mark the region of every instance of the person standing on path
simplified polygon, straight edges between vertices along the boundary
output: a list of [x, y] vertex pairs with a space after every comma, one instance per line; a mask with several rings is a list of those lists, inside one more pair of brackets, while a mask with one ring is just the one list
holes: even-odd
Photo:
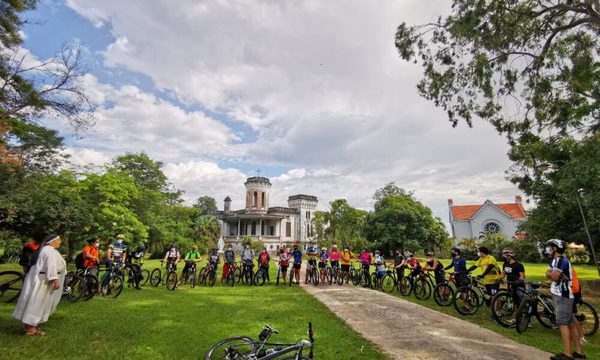
[[292, 250], [291, 255], [293, 258], [293, 265], [294, 273], [296, 281], [296, 284], [300, 285], [300, 271], [302, 263], [302, 251], [298, 249], [298, 244], [294, 244], [293, 247], [293, 252]]
[[346, 285], [347, 284], [349, 283], [350, 269], [352, 259], [355, 258], [355, 254], [351, 252], [349, 246], [345, 244], [344, 250], [340, 253], [341, 259], [341, 270], [345, 280]]
[[499, 276], [497, 282], [500, 283], [506, 276], [509, 289], [513, 300], [514, 306], [518, 306], [520, 303], [520, 293], [524, 293], [525, 270], [523, 265], [515, 259], [514, 251], [510, 249], [504, 249], [501, 254], [505, 260], [502, 266], [502, 271]]
[[61, 290], [64, 283], [66, 264], [60, 253], [56, 250], [60, 247], [62, 241], [59, 235], [49, 235], [42, 242], [39, 249], [32, 256], [31, 260], [33, 264], [24, 281], [23, 287], [13, 314], [13, 318], [20, 321], [24, 324], [24, 333], [29, 336], [46, 334], [37, 327], [40, 323], [45, 323], [49, 317], [55, 310], [61, 298], [62, 294]]
[[[552, 239], [547, 241], [546, 246], [546, 254], [551, 255], [551, 262], [546, 274], [547, 279], [552, 280], [551, 291], [555, 309], [556, 323], [559, 327], [563, 346], [563, 353], [557, 354], [549, 358], [552, 360], [586, 359], [578, 337], [578, 332], [575, 324], [573, 320], [573, 307], [574, 297], [572, 289], [572, 268], [568, 258], [564, 256], [566, 245], [564, 241], [557, 239]], [[571, 341], [575, 343], [576, 352], [572, 351]]]

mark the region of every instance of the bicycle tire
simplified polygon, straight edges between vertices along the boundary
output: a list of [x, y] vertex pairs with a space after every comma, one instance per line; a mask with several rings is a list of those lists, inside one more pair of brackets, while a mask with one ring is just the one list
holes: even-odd
[[328, 284], [328, 285], [332, 285], [333, 281], [333, 270], [331, 268], [327, 268], [326, 277]]
[[497, 323], [503, 327], [507, 328], [511, 328], [516, 326], [516, 321], [515, 317], [516, 311], [518, 307], [514, 302], [513, 297], [511, 293], [506, 291], [502, 291], [497, 293], [491, 300], [491, 307], [492, 315]]
[[350, 274], [351, 281], [354, 286], [358, 286], [360, 284], [361, 278], [360, 273], [356, 271], [351, 271], [351, 276]]
[[85, 301], [91, 300], [95, 295], [98, 291], [99, 287], [99, 282], [96, 276], [91, 274], [87, 274], [83, 277], [85, 286], [82, 298]]
[[70, 303], [74, 303], [78, 301], [83, 295], [82, 288], [84, 286], [82, 277], [73, 272], [70, 272], [65, 275], [63, 286], [63, 292], [62, 296], [66, 301]]
[[226, 285], [232, 287], [235, 285], [235, 274], [233, 271], [229, 271], [226, 278]]
[[176, 272], [174, 271], [169, 271], [166, 278], [166, 288], [173, 291], [174, 290], [176, 289], [178, 280], [178, 276]]
[[413, 293], [417, 299], [424, 301], [428, 300], [430, 298], [431, 294], [431, 287], [429, 283], [426, 279], [417, 279], [414, 286]]
[[250, 286], [254, 285], [254, 275], [251, 269], [247, 269], [244, 277], [245, 285]]
[[0, 273], [0, 301], [7, 302], [11, 302], [17, 300], [21, 292], [23, 286], [24, 280], [24, 274], [18, 271], [4, 271]]
[[320, 281], [320, 275], [315, 265], [311, 269], [311, 281], [314, 286], [318, 286]]
[[117, 298], [121, 293], [123, 289], [123, 281], [121, 277], [117, 275], [109, 276], [104, 279], [101, 284], [101, 292], [103, 296], [108, 297]]
[[217, 276], [216, 277], [216, 272], [213, 270], [209, 270], [206, 277], [206, 282], [209, 287], [213, 287], [215, 285]]
[[289, 281], [289, 287], [291, 287], [293, 283], [293, 280], [295, 276], [295, 270], [292, 265], [290, 272], [289, 279], [288, 283]]
[[342, 273], [338, 270], [335, 272], [335, 276], [337, 284], [341, 286], [344, 282], [344, 277]]
[[398, 290], [402, 296], [408, 296], [411, 294], [412, 290], [412, 283], [409, 277], [402, 277], [398, 282]]
[[259, 269], [255, 274], [254, 277], [254, 285], [257, 286], [262, 286], [264, 285], [266, 280], [266, 276], [264, 270]]
[[150, 279], [150, 284], [155, 287], [158, 287], [160, 284], [162, 280], [162, 276], [161, 269], [157, 268], [156, 268], [151, 272]]
[[477, 293], [467, 286], [457, 288], [454, 298], [454, 307], [460, 314], [468, 316], [473, 315], [478, 311], [479, 305], [478, 307], [479, 301]]
[[278, 267], [278, 270], [276, 280], [276, 286], [279, 286], [280, 280], [280, 279], [282, 272], [280, 267]]
[[593, 336], [597, 332], [599, 325], [599, 318], [597, 313], [595, 309], [588, 303], [584, 301], [576, 303], [576, 312], [575, 316], [580, 323], [583, 329], [584, 336]]
[[211, 346], [204, 357], [205, 360], [214, 360], [237, 359], [243, 360], [254, 354], [258, 346], [252, 338], [243, 336], [239, 336], [237, 337], [227, 338], [220, 341]]
[[433, 292], [434, 301], [440, 306], [446, 307], [452, 305], [454, 300], [454, 292], [450, 284], [446, 283], [441, 283], [436, 285]]
[[530, 300], [525, 297], [517, 309], [515, 317], [516, 321], [516, 329], [519, 334], [524, 333], [527, 329], [529, 325], [530, 321]]
[[392, 275], [387, 274], [382, 278], [381, 282], [381, 286], [382, 290], [386, 293], [392, 293], [396, 287], [396, 284], [394, 279]]
[[552, 329], [556, 324], [556, 319], [554, 305], [552, 300], [549, 296], [541, 295], [546, 304], [545, 307], [541, 300], [536, 301], [535, 316], [538, 322], [545, 328]]
[[148, 282], [150, 278], [150, 271], [146, 269], [143, 269], [141, 272], [141, 278], [139, 282], [139, 286], [145, 286]]

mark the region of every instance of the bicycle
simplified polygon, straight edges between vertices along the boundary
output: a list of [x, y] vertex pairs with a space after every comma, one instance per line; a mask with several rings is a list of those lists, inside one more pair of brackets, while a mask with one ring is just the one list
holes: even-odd
[[492, 297], [490, 306], [494, 320], [503, 327], [508, 328], [515, 327], [516, 322], [515, 319], [515, 313], [525, 293], [524, 281], [512, 281], [506, 283], [511, 288], [503, 289]]
[[8, 303], [17, 300], [20, 294], [21, 290], [23, 286], [24, 280], [25, 275], [18, 271], [4, 271], [0, 273], [0, 300]]
[[229, 286], [233, 287], [235, 283], [235, 275], [237, 268], [236, 264], [234, 263], [233, 263], [229, 265], [227, 273], [223, 276], [225, 276], [225, 282], [227, 286]]
[[370, 264], [362, 264], [361, 268], [355, 271], [355, 275], [352, 282], [356, 286], [360, 284], [364, 287], [371, 287], [371, 278], [367, 268]]
[[527, 283], [524, 295], [515, 313], [515, 326], [518, 333], [522, 333], [526, 331], [529, 326], [530, 320], [532, 316], [535, 316], [540, 324], [544, 327], [551, 328], [556, 325], [555, 312], [554, 306], [551, 297], [543, 294], [538, 291], [539, 288], [547, 287], [537, 283]]
[[268, 276], [268, 267], [264, 267], [261, 265], [259, 265], [257, 270], [255, 274], [254, 275], [254, 285], [259, 286], [263, 286]]
[[456, 282], [453, 276], [453, 274], [449, 274], [447, 278], [445, 276], [445, 281], [436, 285], [434, 288], [433, 293], [434, 301], [440, 306], [449, 306], [453, 304], [454, 300], [454, 296], [456, 288]]
[[[463, 315], [474, 315], [484, 303], [491, 304], [492, 294], [489, 294], [484, 284], [477, 280], [468, 273], [468, 284], [457, 288], [454, 300], [454, 304], [457, 311]], [[459, 304], [462, 300], [462, 306]]]
[[206, 286], [212, 287], [215, 285], [217, 276], [216, 271], [216, 266], [212, 262], [208, 262], [207, 264], [202, 270], [199, 276], [199, 280], [198, 282], [203, 285], [208, 285]]
[[297, 277], [296, 274], [296, 270], [294, 266], [295, 263], [292, 263], [292, 266], [290, 266], [290, 271], [289, 278], [288, 283], [289, 281], [289, 287], [291, 287], [294, 282], [294, 279], [296, 279], [295, 283], [298, 285], [299, 285], [301, 280], [299, 274]]
[[397, 286], [397, 274], [394, 266], [386, 266], [386, 273], [381, 280], [381, 289], [386, 293], [392, 293]]
[[187, 284], [188, 280], [190, 281], [190, 287], [193, 288], [196, 286], [197, 280], [196, 272], [197, 266], [197, 262], [193, 260], [185, 260], [185, 262], [190, 264], [190, 265], [186, 272], [182, 274], [180, 280], [183, 284]]
[[123, 289], [123, 279], [124, 275], [121, 268], [121, 264], [114, 263], [106, 270], [100, 283], [100, 293], [102, 296], [106, 296], [114, 298], [118, 297], [121, 293]]
[[317, 264], [316, 260], [310, 258], [307, 262], [308, 265], [307, 270], [307, 275], [306, 273], [307, 278], [305, 279], [305, 283], [311, 283], [315, 286], [319, 286], [318, 285], [320, 281], [320, 276], [319, 272], [317, 268]]
[[597, 332], [599, 325], [599, 318], [597, 313], [595, 309], [588, 303], [582, 300], [578, 300], [580, 301], [576, 301], [576, 311], [575, 316], [581, 325], [583, 329], [584, 336], [593, 336]]
[[326, 270], [327, 271], [326, 275], [328, 282], [329, 285], [333, 285], [331, 284], [336, 283], [339, 285], [343, 285], [344, 280], [340, 271], [339, 266], [333, 266], [329, 265]]
[[244, 284], [248, 286], [250, 286], [254, 284], [254, 275], [253, 266], [254, 268], [253, 260], [245, 260], [243, 263], [241, 273], [239, 277], [238, 278], [238, 282], [240, 281]]
[[[282, 277], [283, 279], [282, 283], [285, 284], [286, 280], [286, 278], [285, 277], [287, 273], [287, 268], [285, 272], [283, 270], [283, 266], [282, 261], [276, 261], [278, 265], [278, 270], [276, 280], [276, 286], [279, 286], [279, 284]], [[285, 267], [289, 267], [289, 263], [287, 260], [285, 263]]]
[[98, 291], [99, 285], [98, 278], [94, 275], [89, 273], [89, 267], [85, 267], [84, 269], [80, 269], [75, 272], [71, 271], [66, 274], [63, 286], [63, 296], [67, 302], [73, 303], [81, 299], [87, 301], [94, 297]]
[[133, 265], [139, 266], [138, 267], [140, 272], [138, 276], [140, 277], [138, 282], [138, 286], [141, 287], [147, 284], [150, 278], [150, 271], [146, 269], [141, 269], [141, 263], [138, 263], [134, 264], [130, 264], [126, 266], [128, 268], [128, 272], [127, 287], [131, 287], [131, 285], [135, 284], [135, 280], [134, 279], [135, 275], [133, 269]]
[[[308, 334], [309, 340], [301, 340], [295, 344], [289, 343], [273, 343], [268, 341], [271, 336], [280, 332], [267, 325], [263, 329], [260, 334], [257, 341], [250, 337], [244, 336], [240, 336], [224, 339], [211, 346], [205, 356], [204, 360], [225, 359], [250, 360], [268, 360], [282, 357], [287, 354], [294, 355], [285, 359], [304, 360], [310, 360], [314, 359], [314, 340], [312, 327], [312, 323], [309, 322], [308, 329]], [[309, 349], [308, 357], [304, 356], [304, 350], [307, 346]]]

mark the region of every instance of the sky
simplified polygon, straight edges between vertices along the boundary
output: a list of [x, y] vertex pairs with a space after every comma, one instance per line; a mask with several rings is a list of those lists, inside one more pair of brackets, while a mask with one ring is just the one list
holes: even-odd
[[433, 213], [448, 224], [448, 198], [456, 204], [477, 204], [489, 199], [495, 202], [513, 202], [519, 190], [506, 179], [508, 142], [485, 121], [475, 121], [472, 129], [463, 123], [453, 129], [444, 112], [419, 96], [415, 87], [422, 75], [421, 66], [400, 60], [394, 46], [395, 29], [400, 23], [421, 24], [448, 13], [450, 1], [395, 0], [320, 0], [290, 1], [277, 0], [181, 1], [151, 0], [41, 0], [36, 10], [25, 15], [29, 22], [23, 29], [24, 47], [37, 59], [52, 57], [64, 42], [77, 41], [85, 47], [83, 59], [89, 72], [83, 80], [96, 106], [95, 124], [77, 135], [67, 123], [54, 120], [47, 125], [59, 129], [74, 165], [102, 165], [121, 153], [142, 152], [164, 163], [164, 172], [175, 187], [185, 191], [184, 198], [191, 205], [198, 196], [213, 196], [222, 210], [224, 197], [231, 196], [233, 210], [244, 206], [244, 179], [259, 174], [272, 179], [271, 206], [287, 206], [287, 197], [298, 193], [318, 196], [320, 209], [327, 210], [331, 200], [344, 197], [354, 207], [371, 210], [375, 190], [390, 182], [414, 192], [416, 198], [432, 209]]

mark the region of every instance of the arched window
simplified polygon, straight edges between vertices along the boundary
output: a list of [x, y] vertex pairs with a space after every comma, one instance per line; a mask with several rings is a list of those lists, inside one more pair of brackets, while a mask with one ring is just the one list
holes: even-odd
[[266, 193], [262, 192], [261, 197], [261, 207], [265, 207], [265, 194]]
[[501, 231], [500, 225], [495, 222], [488, 222], [484, 227], [484, 231], [487, 233], [493, 234], [498, 233]]
[[258, 193], [255, 191], [253, 194], [253, 207], [257, 207], [257, 203]]

